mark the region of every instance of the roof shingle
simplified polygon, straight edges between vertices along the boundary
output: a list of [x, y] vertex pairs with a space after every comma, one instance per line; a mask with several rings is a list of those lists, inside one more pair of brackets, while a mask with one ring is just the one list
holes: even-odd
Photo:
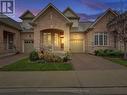
[[0, 14], [0, 22], [5, 24], [11, 27], [15, 28], [19, 30], [21, 30], [21, 28], [20, 23], [14, 20], [9, 17], [2, 14]]

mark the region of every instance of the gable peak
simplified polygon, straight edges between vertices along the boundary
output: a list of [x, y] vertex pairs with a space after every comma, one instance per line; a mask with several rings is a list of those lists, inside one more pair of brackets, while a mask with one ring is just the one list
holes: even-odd
[[77, 19], [81, 18], [69, 7], [67, 7], [63, 12], [64, 15], [65, 13], [65, 16], [68, 11], [72, 13], [70, 14], [72, 14], [76, 17], [74, 18], [79, 18]]
[[[35, 17], [33, 13], [29, 10], [27, 10], [18, 18], [25, 19], [33, 19]], [[29, 14], [29, 17], [26, 16]]]
[[56, 11], [63, 17], [64, 17], [64, 18], [67, 22], [71, 23], [69, 19], [57, 8], [51, 3], [49, 3], [46, 7], [41, 10], [32, 21], [33, 22], [34, 22], [42, 15], [50, 8], [52, 8]]

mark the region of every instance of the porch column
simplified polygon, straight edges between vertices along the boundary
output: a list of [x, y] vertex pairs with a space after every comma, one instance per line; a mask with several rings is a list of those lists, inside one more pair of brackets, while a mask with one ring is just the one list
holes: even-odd
[[54, 51], [55, 47], [54, 48], [55, 44], [54, 46], [55, 42], [54, 44], [55, 38], [54, 40], [55, 35], [55, 31], [51, 31], [51, 38], [52, 42], [51, 40], [52, 46], [52, 51]]
[[61, 50], [61, 40], [60, 42], [61, 37], [61, 33], [59, 31], [58, 36], [58, 46]]
[[16, 48], [16, 50], [20, 51], [20, 43], [19, 45], [20, 40], [20, 36], [18, 32], [18, 30], [16, 34], [15, 32], [13, 35], [13, 39], [14, 43], [13, 44]]
[[43, 32], [40, 32], [40, 46], [43, 46], [43, 38], [44, 40], [43, 35], [44, 35]]
[[70, 35], [69, 26], [64, 32], [64, 51], [66, 51], [66, 52], [70, 50]]
[[40, 30], [38, 30], [37, 26], [34, 30], [34, 47], [36, 50], [40, 50], [41, 45], [41, 41], [40, 36], [41, 36], [40, 33], [41, 35]]

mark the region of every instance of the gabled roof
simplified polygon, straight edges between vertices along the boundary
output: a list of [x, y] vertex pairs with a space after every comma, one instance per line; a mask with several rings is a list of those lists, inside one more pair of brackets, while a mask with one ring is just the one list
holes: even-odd
[[71, 32], [78, 32], [76, 31], [81, 32], [86, 32], [86, 31], [88, 28], [93, 22], [87, 21], [89, 22], [80, 22], [78, 27], [73, 27], [71, 28]]
[[0, 13], [1, 17], [0, 18], [0, 23], [2, 23], [6, 25], [14, 28], [18, 30], [22, 30], [21, 29], [20, 23], [5, 15]]
[[[63, 11], [63, 15], [64, 14], [68, 11], [69, 11], [76, 17], [74, 18], [79, 18], [77, 19], [81, 18], [69, 7], [67, 8]], [[72, 16], [72, 18], [73, 18], [73, 17]]]
[[35, 17], [33, 13], [30, 11], [28, 10], [24, 12], [20, 17], [22, 19], [33, 19]]
[[62, 16], [66, 19], [65, 20], [69, 22], [70, 23], [72, 22], [58, 9], [51, 3], [49, 3], [43, 10], [38, 13], [36, 17], [32, 20], [32, 22], [36, 21], [40, 16], [46, 12], [46, 10], [52, 7], [54, 9]]
[[118, 14], [111, 9], [110, 8], [108, 9], [100, 16], [96, 19], [96, 21], [88, 28], [93, 28], [95, 24], [96, 26], [96, 22], [97, 23], [109, 12], [113, 13], [114, 15], [118, 16]]

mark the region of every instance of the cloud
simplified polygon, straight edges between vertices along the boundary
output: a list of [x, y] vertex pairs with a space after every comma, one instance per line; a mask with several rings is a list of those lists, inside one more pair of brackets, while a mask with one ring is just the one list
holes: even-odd
[[80, 22], [93, 21], [96, 19], [98, 18], [96, 17], [98, 17], [103, 14], [101, 13], [100, 13], [92, 15], [88, 15], [84, 13], [77, 13], [80, 18]]
[[107, 9], [108, 7], [104, 2], [100, 2], [96, 0], [80, 0], [81, 2], [81, 3], [94, 10], [101, 10], [99, 9], [103, 10], [101, 9]]
[[127, 0], [122, 0], [122, 2], [119, 1], [121, 0], [108, 0], [102, 1], [104, 0], [80, 0], [80, 2], [89, 8], [93, 9], [94, 10], [104, 10], [108, 8], [110, 8], [117, 9], [117, 10], [121, 8], [122, 6], [125, 10], [127, 7]]
[[122, 3], [120, 2], [109, 2], [105, 4], [114, 9], [120, 10], [118, 9], [124, 8], [122, 9], [127, 9], [127, 1]]

